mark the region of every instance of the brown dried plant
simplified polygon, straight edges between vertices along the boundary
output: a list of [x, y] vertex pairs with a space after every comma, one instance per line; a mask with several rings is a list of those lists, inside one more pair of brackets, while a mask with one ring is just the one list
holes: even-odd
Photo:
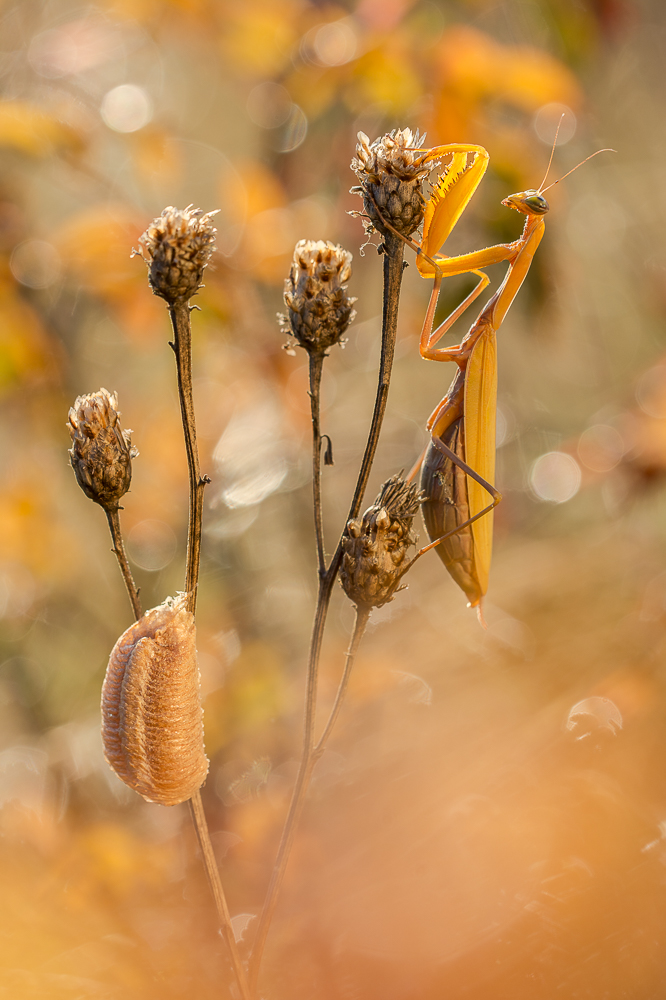
[[[309, 355], [312, 438], [313, 507], [319, 584], [307, 673], [302, 753], [296, 783], [246, 969], [239, 953], [212, 848], [199, 790], [209, 768], [204, 749], [196, 649], [195, 613], [199, 571], [204, 488], [209, 479], [200, 472], [192, 387], [190, 299], [198, 290], [213, 248], [212, 214], [193, 208], [166, 208], [139, 239], [140, 253], [148, 267], [151, 290], [166, 301], [173, 327], [179, 397], [188, 463], [190, 498], [185, 591], [142, 615], [136, 588], [124, 552], [118, 519], [119, 500], [129, 487], [134, 449], [118, 421], [117, 398], [105, 390], [77, 400], [70, 414], [73, 466], [84, 493], [105, 508], [136, 620], [118, 640], [111, 654], [102, 696], [104, 746], [107, 760], [119, 776], [143, 797], [169, 806], [188, 799], [241, 1000], [255, 998], [264, 948], [314, 765], [322, 754], [340, 712], [352, 666], [372, 609], [393, 600], [411, 563], [406, 554], [413, 543], [412, 522], [419, 505], [419, 491], [396, 475], [384, 484], [374, 504], [359, 517], [382, 426], [392, 372], [403, 261], [403, 239], [382, 228], [375, 206], [405, 235], [411, 234], [421, 221], [423, 209], [421, 182], [428, 172], [419, 164], [418, 141], [407, 128], [371, 142], [361, 133], [352, 167], [357, 174], [369, 224], [383, 232], [384, 289], [381, 355], [373, 415], [344, 531], [327, 563], [324, 541], [321, 494], [320, 388], [324, 362], [331, 347], [341, 342], [355, 311], [346, 284], [351, 276], [351, 253], [330, 242], [302, 240], [297, 243], [284, 294], [287, 313], [279, 323]], [[315, 732], [319, 662], [331, 594], [339, 573], [343, 588], [357, 610], [355, 626], [334, 703], [319, 738]]]
[[148, 267], [150, 287], [167, 302], [173, 329], [179, 397], [189, 472], [189, 513], [185, 592], [142, 615], [136, 587], [124, 551], [117, 514], [118, 501], [130, 486], [129, 436], [118, 427], [117, 398], [102, 390], [90, 397], [79, 397], [70, 413], [70, 430], [74, 444], [70, 454], [77, 479], [87, 496], [104, 506], [137, 621], [117, 640], [110, 657], [102, 693], [103, 742], [107, 761], [122, 780], [149, 801], [172, 806], [187, 799], [236, 981], [243, 1000], [250, 996], [214, 854], [199, 789], [209, 769], [204, 749], [199, 674], [196, 659], [195, 613], [199, 571], [204, 489], [208, 479], [200, 474], [192, 386], [190, 299], [201, 286], [204, 270], [210, 258], [215, 232], [210, 215], [190, 206], [182, 211], [169, 206], [138, 240]]
[[[388, 396], [394, 358], [399, 300], [403, 268], [403, 240], [382, 226], [375, 206], [380, 205], [400, 232], [409, 235], [420, 225], [424, 206], [421, 183], [429, 171], [420, 166], [421, 155], [409, 148], [419, 139], [407, 129], [397, 130], [370, 143], [362, 132], [351, 165], [361, 184], [351, 189], [362, 196], [369, 228], [377, 228], [382, 233], [383, 273], [384, 280], [381, 348], [378, 382], [371, 424], [346, 523], [355, 526], [361, 509], [380, 435]], [[262, 911], [259, 919], [250, 960], [250, 988], [256, 992], [262, 956], [297, 827], [314, 767], [323, 752], [339, 714], [353, 663], [371, 612], [374, 605], [355, 591], [352, 599], [356, 607], [356, 618], [349, 649], [333, 706], [319, 739], [315, 732], [319, 665], [323, 638], [333, 586], [342, 566], [345, 553], [351, 559], [350, 536], [346, 527], [327, 565], [324, 551], [321, 504], [320, 364], [315, 368], [310, 352], [310, 390], [312, 421], [314, 523], [319, 568], [317, 601], [310, 645], [306, 685], [302, 751], [297, 778]], [[302, 242], [296, 247], [292, 272], [286, 283], [285, 301], [288, 307], [291, 332], [299, 343], [300, 314], [291, 308], [294, 269], [299, 267]], [[402, 564], [407, 545], [411, 542], [410, 521], [401, 538], [398, 563]], [[381, 549], [386, 573], [386, 555], [395, 568], [386, 546], [388, 539], [375, 533], [374, 541]], [[396, 572], [396, 584], [392, 591], [385, 577], [383, 583], [387, 601], [398, 588]], [[406, 506], [419, 503], [415, 492]], [[336, 310], [332, 307], [324, 312], [329, 317]], [[395, 540], [390, 521], [388, 534]], [[385, 532], [384, 520], [378, 530]]]

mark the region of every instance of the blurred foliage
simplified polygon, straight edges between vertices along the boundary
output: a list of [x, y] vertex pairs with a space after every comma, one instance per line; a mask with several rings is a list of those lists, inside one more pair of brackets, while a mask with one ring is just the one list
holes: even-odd
[[[234, 915], [257, 913], [287, 805], [298, 748], [304, 665], [315, 583], [311, 525], [305, 357], [285, 355], [275, 319], [294, 244], [300, 238], [337, 240], [354, 252], [358, 316], [344, 352], [333, 351], [324, 379], [324, 431], [332, 436], [336, 463], [324, 480], [327, 543], [332, 547], [343, 520], [372, 405], [381, 307], [380, 261], [363, 239], [349, 164], [359, 129], [373, 137], [399, 125], [428, 131], [428, 142], [482, 142], [493, 164], [451, 244], [454, 251], [517, 236], [521, 221], [498, 204], [510, 192], [539, 184], [561, 108], [569, 140], [556, 150], [554, 178], [601, 146], [615, 146], [550, 194], [553, 208], [533, 272], [501, 334], [499, 487], [503, 493], [485, 634], [436, 560], [420, 563], [407, 591], [377, 616], [361, 652], [339, 731], [321, 762], [267, 954], [265, 997], [395, 998], [654, 997], [664, 978], [664, 745], [666, 381], [666, 290], [662, 52], [665, 24], [660, 0], [361, 0], [356, 5], [283, 0], [120, 0], [82, 7], [65, 0], [5, 2], [0, 6], [0, 383], [2, 475], [0, 482], [0, 870], [3, 888], [0, 996], [23, 999], [224, 997], [226, 965], [185, 809], [148, 806], [121, 786], [102, 760], [97, 703], [106, 657], [130, 614], [101, 513], [79, 493], [67, 461], [66, 413], [78, 393], [114, 389], [140, 452], [122, 521], [146, 608], [182, 587], [187, 504], [185, 467], [165, 309], [148, 291], [144, 265], [129, 254], [149, 220], [168, 204], [219, 208], [219, 248], [194, 315], [196, 392], [203, 467], [210, 475], [198, 626], [211, 773], [203, 792]], [[449, 375], [418, 360], [417, 339], [428, 290], [411, 266], [405, 277], [396, 373], [372, 487], [414, 461], [425, 441], [423, 426]], [[551, 503], [534, 488], [533, 462], [551, 451], [572, 460], [582, 482], [566, 502]], [[350, 629], [350, 612], [336, 592], [323, 664], [322, 701], [333, 697]], [[625, 727], [617, 732], [593, 709], [569, 715], [573, 705], [594, 698], [615, 704]], [[459, 301], [465, 279], [444, 289], [440, 313]], [[550, 500], [566, 486], [551, 465]]]

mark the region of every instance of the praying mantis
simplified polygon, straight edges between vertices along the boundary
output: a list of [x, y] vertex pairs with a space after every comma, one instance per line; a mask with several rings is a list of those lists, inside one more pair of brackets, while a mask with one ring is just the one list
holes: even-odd
[[[421, 245], [400, 237], [417, 251], [417, 267], [422, 277], [435, 279], [420, 338], [420, 355], [427, 360], [456, 362], [458, 370], [448, 391], [426, 422], [431, 441], [409, 475], [410, 480], [421, 467], [422, 511], [431, 543], [420, 550], [417, 558], [434, 547], [448, 570], [468, 598], [468, 606], [475, 607], [482, 622], [481, 602], [487, 591], [493, 535], [492, 511], [502, 498], [494, 486], [497, 379], [496, 335], [527, 274], [545, 230], [544, 216], [550, 208], [543, 194], [564, 177], [545, 187], [557, 140], [556, 133], [546, 174], [538, 190], [531, 189], [508, 196], [501, 203], [526, 215], [522, 235], [515, 241], [452, 257], [437, 253], [459, 219], [487, 168], [489, 157], [483, 146], [459, 144], [435, 147], [425, 153], [424, 162], [451, 155], [451, 160], [435, 185], [426, 207]], [[508, 260], [507, 275], [458, 346], [438, 350], [436, 344], [488, 285], [490, 279], [480, 268]], [[472, 272], [480, 278], [475, 288], [433, 332], [434, 315], [443, 277]]]

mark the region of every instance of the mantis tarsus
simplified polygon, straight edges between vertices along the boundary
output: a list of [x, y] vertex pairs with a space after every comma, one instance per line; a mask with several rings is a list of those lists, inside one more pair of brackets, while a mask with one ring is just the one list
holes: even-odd
[[[501, 203], [527, 216], [520, 239], [451, 258], [435, 253], [453, 229], [481, 179], [488, 163], [488, 153], [479, 146], [443, 146], [427, 151], [426, 159], [436, 159], [449, 153], [453, 159], [437, 182], [426, 208], [421, 246], [407, 240], [417, 252], [417, 266], [422, 276], [435, 279], [421, 334], [420, 352], [423, 359], [454, 362], [460, 367], [447, 393], [426, 422], [432, 439], [410, 475], [411, 479], [421, 465], [424, 519], [431, 542], [417, 554], [417, 558], [433, 547], [468, 598], [470, 606], [479, 608], [487, 589], [492, 547], [492, 511], [502, 497], [492, 484], [495, 470], [495, 430], [497, 383], [496, 334], [526, 276], [545, 229], [544, 217], [550, 207], [543, 196], [557, 138], [556, 134], [546, 175], [539, 189], [512, 194]], [[490, 282], [481, 267], [508, 260], [509, 268], [500, 288], [490, 299], [460, 344], [444, 350], [434, 346]], [[437, 329], [431, 330], [442, 279], [446, 276], [474, 272], [480, 279], [476, 287]]]

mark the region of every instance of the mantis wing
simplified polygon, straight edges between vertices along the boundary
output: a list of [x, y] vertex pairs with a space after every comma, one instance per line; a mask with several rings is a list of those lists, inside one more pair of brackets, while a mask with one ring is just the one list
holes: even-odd
[[[494, 484], [495, 472], [496, 435], [497, 362], [495, 329], [489, 325], [478, 340], [469, 359], [466, 370], [464, 409], [465, 443], [465, 460], [487, 483]], [[474, 542], [474, 565], [481, 595], [486, 594], [492, 552], [493, 516], [492, 511], [471, 525]], [[487, 491], [468, 475], [467, 482], [469, 505], [469, 516], [473, 517], [489, 505], [491, 499]]]

